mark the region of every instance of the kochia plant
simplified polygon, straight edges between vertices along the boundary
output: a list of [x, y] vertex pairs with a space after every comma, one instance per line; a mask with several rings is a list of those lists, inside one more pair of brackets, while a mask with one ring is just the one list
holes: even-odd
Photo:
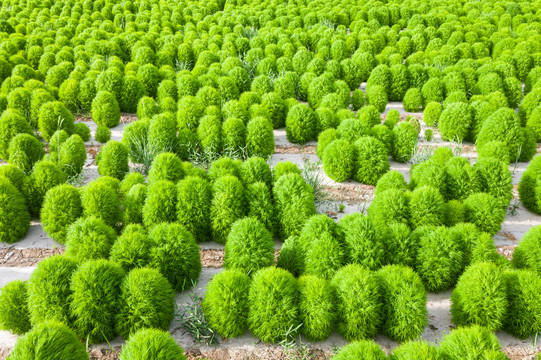
[[131, 335], [122, 349], [119, 355], [119, 360], [137, 360], [143, 358], [149, 360], [186, 360], [183, 349], [177, 344], [175, 340], [168, 332], [156, 329], [152, 329], [141, 329]]
[[10, 331], [15, 334], [23, 334], [28, 331], [31, 327], [29, 316], [27, 282], [18, 280], [14, 280], [3, 286], [0, 292], [0, 329]]
[[298, 279], [299, 289], [299, 313], [302, 324], [302, 332], [309, 340], [318, 341], [324, 340], [329, 337], [334, 327], [335, 319], [335, 298], [329, 281], [313, 276], [303, 276]]
[[64, 243], [66, 239], [67, 228], [81, 216], [83, 212], [80, 191], [76, 188], [67, 184], [62, 184], [51, 189], [46, 193], [41, 211], [40, 219], [43, 225], [45, 232], [52, 238], [60, 243]]
[[360, 341], [355, 341], [343, 347], [332, 359], [335, 360], [344, 360], [363, 359], [378, 360], [382, 360], [386, 359], [386, 355], [379, 345], [374, 342], [374, 340], [358, 340]]
[[15, 186], [11, 184], [9, 180], [3, 177], [0, 177], [0, 241], [10, 243], [16, 242], [26, 234], [30, 226], [30, 215], [24, 197], [21, 193]]
[[67, 228], [66, 245], [66, 256], [82, 261], [93, 259], [107, 258], [112, 245], [116, 239], [116, 234], [113, 228], [109, 226], [101, 219], [94, 217], [81, 217]]
[[212, 239], [220, 243], [225, 243], [228, 235], [234, 222], [238, 220], [244, 216], [246, 211], [245, 205], [246, 203], [245, 190], [241, 182], [237, 177], [230, 175], [219, 177], [215, 182], [213, 188], [213, 196], [210, 211], [211, 215]]

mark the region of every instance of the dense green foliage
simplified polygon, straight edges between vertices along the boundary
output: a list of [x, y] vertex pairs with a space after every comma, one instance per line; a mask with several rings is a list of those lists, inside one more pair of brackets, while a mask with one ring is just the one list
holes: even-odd
[[119, 355], [119, 360], [139, 360], [143, 359], [152, 360], [186, 360], [183, 349], [179, 346], [171, 335], [165, 331], [154, 329], [141, 329], [130, 336]]
[[52, 238], [58, 242], [65, 243], [66, 239], [68, 225], [69, 226], [82, 215], [83, 211], [80, 192], [76, 187], [66, 184], [55, 186], [46, 193], [41, 211], [40, 219], [43, 225], [44, 231]]
[[14, 280], [3, 286], [0, 292], [0, 329], [10, 331], [15, 334], [23, 334], [30, 330], [31, 326], [29, 317], [29, 313], [27, 301], [28, 297], [27, 283], [19, 280]]

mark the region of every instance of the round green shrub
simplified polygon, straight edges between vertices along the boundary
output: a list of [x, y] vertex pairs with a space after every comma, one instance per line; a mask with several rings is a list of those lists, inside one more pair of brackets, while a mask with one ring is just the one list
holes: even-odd
[[509, 301], [508, 313], [504, 324], [505, 330], [517, 337], [524, 339], [537, 333], [541, 330], [541, 294], [538, 290], [541, 285], [541, 278], [536, 272], [522, 270], [505, 271], [504, 276], [507, 286], [507, 294]]
[[145, 90], [142, 83], [136, 76], [130, 75], [126, 75], [123, 80], [120, 98], [118, 100], [121, 111], [132, 113], [136, 112], [139, 101], [144, 95]]
[[150, 262], [151, 258], [151, 250], [155, 243], [145, 232], [143, 229], [134, 228], [134, 225], [130, 225], [124, 229], [122, 235], [118, 237], [111, 248], [109, 259], [114, 262], [120, 265], [125, 271], [129, 271], [134, 268], [139, 268], [147, 266]]
[[537, 152], [537, 143], [535, 138], [535, 134], [533, 132], [530, 128], [526, 127], [520, 129], [522, 134], [523, 140], [520, 149], [519, 154], [518, 161], [523, 162], [527, 162], [531, 160], [535, 156]]
[[391, 189], [406, 190], [408, 186], [402, 174], [396, 170], [390, 170], [381, 176], [376, 184], [375, 191], [375, 196], [387, 190]]
[[321, 132], [318, 137], [317, 142], [316, 153], [320, 159], [322, 159], [324, 155], [326, 149], [329, 144], [336, 140], [340, 138], [340, 136], [337, 130], [333, 128], [329, 128]]
[[323, 228], [315, 234], [313, 231], [307, 231], [314, 223], [313, 219], [318, 220], [319, 216], [314, 216], [305, 223], [298, 242], [299, 248], [299, 254], [300, 258], [298, 263], [302, 273], [308, 275], [313, 275], [330, 280], [335, 273], [339, 269], [345, 264], [346, 254], [342, 242], [342, 236], [331, 230]]
[[428, 316], [426, 308], [427, 293], [419, 276], [410, 268], [397, 265], [387, 265], [378, 271], [376, 275], [381, 285], [384, 304], [382, 313], [385, 320], [382, 325], [383, 333], [393, 339], [402, 342], [419, 337], [423, 332], [428, 322]]
[[433, 344], [423, 340], [415, 340], [406, 342], [393, 349], [392, 354], [388, 357], [394, 360], [416, 360], [414, 359], [424, 360], [439, 359], [438, 349]]
[[38, 118], [38, 126], [42, 137], [48, 141], [55, 132], [61, 129], [65, 130], [68, 134], [72, 134], [74, 131], [74, 117], [64, 104], [58, 101], [52, 101], [44, 104], [40, 107]]
[[15, 334], [23, 334], [31, 329], [28, 306], [28, 296], [27, 283], [19, 280], [14, 280], [3, 286], [0, 292], [0, 329], [10, 331]]
[[299, 313], [302, 326], [302, 332], [304, 336], [312, 341], [321, 341], [327, 339], [333, 330], [335, 319], [334, 305], [335, 299], [331, 285], [327, 280], [319, 278], [315, 276], [303, 276], [298, 279], [299, 293]]
[[528, 269], [541, 275], [541, 257], [539, 256], [541, 253], [541, 227], [537, 226], [529, 229], [519, 243], [519, 244], [515, 249], [512, 260], [513, 267], [519, 269]]
[[287, 114], [286, 123], [286, 135], [288, 140], [302, 145], [316, 137], [317, 133], [317, 120], [314, 111], [306, 105], [302, 104], [299, 104], [292, 107]]
[[445, 202], [443, 197], [437, 189], [430, 186], [420, 186], [413, 191], [409, 202], [410, 212], [410, 222], [413, 229], [421, 226], [428, 225], [439, 226], [443, 224], [446, 213], [445, 212]]
[[483, 326], [492, 331], [501, 329], [506, 319], [509, 304], [508, 304], [506, 284], [502, 269], [493, 263], [479, 262], [468, 267], [461, 276], [451, 296], [451, 314], [453, 323], [458, 326], [478, 325]]
[[217, 160], [213, 161], [208, 171], [208, 175], [211, 181], [215, 182], [218, 179], [224, 176], [234, 176], [241, 181], [242, 177], [242, 161], [238, 159], [234, 159], [227, 157], [222, 157]]
[[445, 227], [437, 227], [430, 231], [420, 238], [415, 267], [427, 290], [431, 292], [439, 292], [447, 289], [455, 284], [464, 268], [465, 262], [465, 256], [462, 245], [456, 233], [450, 229]]
[[388, 65], [380, 64], [372, 70], [369, 77], [367, 81], [367, 86], [366, 84], [367, 89], [372, 86], [382, 86], [387, 94], [389, 94], [392, 86], [392, 74], [391, 70]]
[[272, 174], [270, 166], [267, 163], [264, 158], [260, 157], [251, 157], [242, 163], [241, 174], [242, 180], [245, 185], [253, 184], [259, 182], [263, 182], [269, 189], [272, 188]]
[[179, 129], [189, 129], [193, 131], [197, 129], [199, 123], [199, 119], [203, 116], [204, 108], [199, 99], [193, 96], [183, 96], [179, 101], [178, 105], [177, 120]]
[[129, 172], [123, 179], [120, 184], [120, 191], [123, 196], [126, 196], [134, 185], [141, 184], [145, 184], [145, 179], [144, 175], [139, 172]]
[[31, 174], [29, 176], [26, 185], [23, 189], [24, 194], [26, 198], [30, 214], [34, 216], [38, 216], [45, 196], [48, 190], [56, 186], [66, 182], [66, 176], [57, 165], [44, 159], [45, 160], [40, 161], [35, 164]]
[[68, 177], [73, 177], [78, 175], [81, 173], [87, 158], [87, 154], [85, 145], [83, 141], [77, 134], [71, 136], [61, 144], [58, 154], [57, 163]]
[[45, 321], [37, 324], [27, 333], [22, 337], [17, 340], [9, 357], [10, 360], [40, 359], [55, 358], [61, 358], [67, 360], [88, 360], [89, 356], [83, 343], [78, 339], [76, 334], [62, 322], [53, 320], [51, 321]]
[[278, 162], [273, 168], [272, 170], [273, 174], [273, 180], [275, 184], [281, 176], [291, 173], [294, 173], [300, 175], [301, 175], [301, 171], [298, 166], [290, 161], [281, 161], [283, 162]]
[[120, 292], [120, 284], [125, 275], [121, 267], [115, 263], [105, 260], [93, 260], [84, 262], [73, 274], [71, 281], [71, 288], [72, 294], [70, 306], [70, 313], [74, 320], [73, 327], [79, 338], [84, 339], [90, 344], [103, 342], [115, 337], [116, 333], [114, 327], [115, 323], [114, 318], [118, 308], [117, 300]]
[[110, 250], [117, 237], [115, 231], [102, 220], [94, 217], [80, 218], [70, 225], [67, 230], [66, 241], [66, 256], [82, 261], [92, 259], [103, 259], [108, 258]]
[[6, 164], [0, 167], [0, 177], [6, 180], [13, 185], [16, 189], [20, 191], [23, 196], [25, 195], [25, 188], [28, 182], [28, 178], [24, 172], [19, 168], [13, 165]]
[[22, 169], [24, 172], [29, 173], [36, 162], [42, 159], [45, 153], [42, 143], [35, 137], [29, 134], [24, 133], [16, 135], [10, 142], [8, 148], [9, 156], [8, 162]]
[[199, 252], [199, 248], [192, 234], [179, 224], [161, 223], [151, 228], [149, 235], [150, 239], [156, 244], [151, 250], [151, 266], [158, 269], [170, 282], [175, 290], [181, 292], [191, 287], [193, 283], [197, 280], [201, 271], [201, 264]]
[[541, 213], [541, 208], [538, 200], [539, 196], [538, 194], [539, 192], [537, 183], [538, 183], [539, 174], [541, 174], [541, 156], [535, 156], [532, 160], [524, 172], [521, 178], [519, 183], [518, 188], [520, 199], [524, 205], [527, 209], [536, 213]]
[[215, 116], [208, 115], [200, 118], [200, 123], [197, 129], [197, 135], [200, 147], [202, 152], [210, 158], [214, 157], [222, 151], [223, 147], [223, 137], [221, 120]]
[[363, 136], [368, 135], [369, 130], [364, 122], [359, 119], [355, 118], [347, 118], [342, 120], [340, 124], [337, 128], [340, 138], [348, 141], [353, 144], [357, 139]]
[[152, 226], [164, 222], [173, 222], [177, 219], [176, 207], [177, 197], [175, 184], [171, 181], [165, 180], [158, 180], [148, 185], [148, 191], [143, 208], [143, 222], [145, 226], [150, 228]]
[[375, 126], [380, 125], [381, 123], [380, 111], [375, 107], [373, 105], [369, 105], [364, 107], [357, 113], [358, 120], [359, 119], [364, 123], [367, 128], [371, 128]]
[[341, 139], [336, 139], [328, 144], [325, 148], [323, 155], [323, 168], [326, 174], [332, 179], [338, 182], [342, 182], [352, 178], [356, 167], [356, 154], [355, 147], [351, 145], [348, 141]]
[[24, 197], [19, 190], [6, 179], [0, 176], [0, 242], [14, 243], [24, 237], [28, 231], [30, 226], [30, 216], [26, 202]]
[[470, 163], [469, 160], [462, 157], [451, 157], [445, 164], [444, 168], [446, 181], [445, 194], [447, 199], [454, 199], [463, 200], [474, 193], [480, 191], [480, 187], [479, 178]]
[[98, 164], [98, 170], [101, 176], [110, 176], [122, 180], [125, 174], [129, 172], [128, 155], [128, 148], [123, 144], [117, 141], [110, 141], [101, 148], [96, 159], [96, 163]]
[[379, 269], [385, 262], [385, 246], [381, 238], [378, 234], [374, 226], [368, 217], [359, 213], [354, 213], [345, 216], [339, 223], [345, 235], [344, 238], [348, 254], [347, 257], [350, 263], [359, 264], [371, 270]]
[[513, 197], [512, 192], [513, 185], [512, 184], [512, 176], [507, 164], [495, 158], [488, 157], [490, 158], [484, 158], [478, 159], [474, 166], [474, 169], [479, 177], [482, 191], [488, 193], [497, 198], [502, 200], [503, 204], [507, 205]]
[[400, 119], [400, 113], [398, 110], [394, 109], [390, 109], [386, 115], [386, 116], [384, 124], [386, 126], [391, 130], [393, 129], [395, 125], [399, 123]]
[[150, 119], [159, 113], [158, 105], [157, 105], [155, 100], [151, 97], [145, 96], [140, 98], [137, 104], [137, 112], [136, 112], [138, 119]]
[[238, 178], [230, 175], [220, 177], [216, 180], [213, 186], [213, 196], [210, 211], [211, 224], [213, 240], [219, 243], [225, 243], [232, 226], [236, 221], [244, 217], [246, 209], [245, 189]]
[[301, 272], [302, 262], [300, 262], [300, 251], [298, 243], [298, 238], [294, 236], [288, 238], [284, 241], [280, 250], [279, 255], [277, 261], [277, 267], [284, 269], [288, 271], [298, 278]]
[[212, 197], [212, 189], [208, 181], [197, 176], [188, 176], [177, 183], [177, 201], [176, 205], [177, 211], [177, 221], [190, 231], [198, 242], [206, 241], [210, 239], [210, 212]]
[[428, 79], [421, 89], [423, 98], [425, 103], [436, 102], [440, 103], [444, 100], [444, 96], [445, 90], [441, 78], [432, 78]]
[[104, 144], [106, 143], [110, 140], [111, 136], [111, 131], [107, 126], [103, 125], [98, 125], [95, 134], [95, 139], [96, 141]]
[[86, 217], [95, 217], [104, 221], [104, 223], [112, 227], [116, 226], [122, 220], [122, 214], [120, 210], [121, 203], [117, 191], [105, 183], [101, 182], [95, 180], [83, 188], [81, 192], [81, 200], [83, 208], [83, 215]]
[[121, 114], [119, 106], [114, 94], [108, 91], [99, 91], [96, 95], [92, 102], [91, 110], [91, 114], [94, 121], [97, 125], [105, 126], [109, 128], [117, 126], [119, 123]]
[[355, 162], [355, 166], [356, 170], [354, 174], [354, 179], [359, 182], [371, 185], [375, 185], [380, 177], [389, 170], [390, 166], [388, 159], [388, 155], [384, 144], [372, 137], [366, 136], [359, 138], [354, 144], [356, 157]]
[[407, 162], [411, 157], [418, 140], [418, 134], [416, 130], [412, 124], [408, 122], [402, 122], [393, 128], [394, 147], [393, 147], [392, 156], [393, 160], [400, 162]]
[[472, 115], [471, 111], [466, 103], [456, 102], [448, 105], [441, 113], [438, 124], [442, 137], [446, 140], [463, 141], [469, 134], [472, 123]]
[[448, 334], [444, 336], [439, 346], [439, 351], [442, 357], [446, 359], [455, 360], [470, 358], [489, 358], [485, 356], [494, 351], [499, 352], [500, 350], [500, 345], [498, 339], [494, 333], [488, 328], [476, 325], [468, 327], [461, 327], [452, 331]]
[[178, 345], [173, 337], [168, 332], [155, 329], [141, 329], [131, 335], [122, 349], [119, 355], [119, 360], [140, 360], [144, 359], [151, 360], [156, 360], [160, 359], [167, 360], [186, 360], [183, 348]]
[[366, 96], [368, 104], [375, 107], [379, 113], [384, 111], [388, 101], [387, 93], [384, 87], [380, 85], [373, 85], [366, 88]]
[[364, 93], [359, 89], [354, 89], [351, 96], [351, 101], [353, 110], [356, 111], [360, 109], [364, 106], [365, 106], [366, 102]]
[[338, 331], [346, 340], [350, 341], [373, 337], [377, 334], [382, 322], [382, 307], [381, 290], [375, 275], [370, 271], [359, 265], [355, 264], [351, 264], [344, 267], [337, 272], [333, 278], [331, 283], [336, 297], [335, 302], [336, 325]]
[[148, 131], [148, 143], [154, 153], [168, 152], [172, 152], [176, 151], [178, 141], [177, 137], [176, 120], [174, 114], [169, 112], [166, 112], [155, 116], [150, 120]]
[[380, 193], [376, 196], [368, 209], [368, 214], [370, 219], [380, 234], [384, 233], [388, 224], [395, 222], [404, 224], [408, 224], [410, 215], [409, 212], [408, 200], [402, 190], [396, 189], [390, 189]]
[[248, 275], [250, 275], [261, 268], [272, 265], [274, 261], [274, 242], [271, 234], [260, 221], [255, 218], [245, 218], [236, 221], [231, 227], [225, 246], [224, 267], [227, 269], [237, 269]]
[[66, 184], [62, 184], [51, 189], [46, 193], [41, 211], [40, 219], [43, 226], [44, 230], [51, 238], [60, 243], [65, 243], [66, 240], [67, 228], [81, 216], [83, 212], [81, 197], [79, 190], [73, 186]]
[[249, 121], [247, 125], [246, 144], [246, 152], [248, 156], [268, 157], [274, 152], [275, 146], [274, 135], [271, 122], [267, 119], [263, 117], [255, 117]]
[[230, 117], [224, 121], [222, 125], [223, 139], [224, 144], [223, 145], [224, 150], [227, 154], [231, 154], [232, 156], [237, 155], [241, 153], [245, 146], [246, 136], [246, 127], [243, 121], [238, 118]]
[[234, 338], [240, 336], [246, 332], [247, 326], [247, 320], [249, 307], [248, 296], [250, 285], [250, 280], [247, 275], [241, 271], [234, 269], [230, 269], [216, 274], [207, 285], [206, 290], [205, 297], [202, 303], [204, 313], [210, 327], [225, 338]]
[[182, 162], [175, 154], [171, 153], [160, 153], [153, 159], [151, 167], [149, 171], [148, 178], [149, 183], [151, 183], [162, 180], [167, 180], [176, 183], [183, 178], [185, 174], [183, 169]]
[[514, 110], [507, 108], [500, 108], [485, 120], [482, 125], [477, 138], [477, 147], [481, 148], [491, 141], [500, 141], [504, 142], [509, 152], [509, 162], [515, 162], [519, 155], [520, 148], [523, 143], [523, 135], [520, 128], [520, 122], [518, 117]]
[[386, 356], [385, 352], [381, 349], [379, 345], [372, 340], [358, 340], [360, 341], [355, 341], [345, 346], [336, 353], [332, 358], [334, 360], [383, 360], [387, 357]]
[[438, 102], [429, 102], [431, 103], [427, 103], [424, 109], [423, 114], [423, 120], [427, 126], [437, 126], [442, 112], [442, 107], [440, 103]]
[[49, 320], [57, 320], [69, 325], [73, 322], [69, 312], [69, 308], [72, 292], [70, 288], [70, 281], [73, 273], [77, 268], [78, 264], [76, 260], [65, 256], [55, 255], [41, 261], [31, 275], [27, 284], [28, 292], [28, 306], [31, 324], [35, 326], [41, 322]]
[[404, 96], [403, 100], [403, 104], [405, 111], [410, 112], [419, 112], [421, 108], [423, 105], [423, 101], [421, 91], [419, 88], [411, 88], [409, 89], [408, 89]]
[[382, 239], [386, 247], [386, 259], [388, 263], [413, 267], [414, 265], [417, 252], [419, 245], [418, 241], [413, 237], [411, 232], [406, 223], [395, 222], [390, 224], [383, 230]]
[[463, 201], [465, 221], [475, 224], [479, 229], [492, 235], [496, 234], [501, 229], [501, 225], [505, 218], [506, 210], [502, 205], [500, 201], [493, 196], [487, 193], [477, 193], [471, 195]]
[[144, 184], [135, 184], [125, 196], [124, 204], [123, 223], [124, 225], [133, 224], [143, 224], [143, 209], [147, 194], [147, 186]]
[[115, 328], [118, 334], [124, 338], [128, 338], [138, 330], [144, 328], [154, 328], [163, 330], [167, 330], [174, 316], [175, 298], [175, 293], [172, 287], [165, 277], [160, 274], [158, 270], [146, 268], [132, 269], [121, 283], [120, 291], [120, 295], [118, 299], [118, 309], [115, 319]]
[[287, 334], [290, 336], [295, 336], [296, 330], [301, 325], [300, 320], [298, 302], [298, 287], [297, 280], [288, 271], [278, 268], [269, 267], [258, 270], [254, 275], [250, 286], [248, 298], [249, 305], [248, 318], [248, 326], [251, 332], [258, 338], [266, 342], [279, 342], [285, 339]]

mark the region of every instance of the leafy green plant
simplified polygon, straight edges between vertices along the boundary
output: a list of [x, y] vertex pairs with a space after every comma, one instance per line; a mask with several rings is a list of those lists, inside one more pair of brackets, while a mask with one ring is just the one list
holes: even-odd
[[17, 135], [10, 141], [8, 150], [9, 154], [9, 163], [21, 168], [24, 172], [29, 173], [35, 163], [43, 158], [45, 154], [42, 143], [35, 137], [28, 134], [23, 133]]
[[82, 339], [86, 339], [87, 344], [99, 343], [110, 340], [116, 336], [114, 317], [118, 309], [117, 299], [119, 295], [121, 282], [125, 274], [122, 268], [116, 263], [105, 260], [92, 260], [82, 263], [72, 275], [71, 284], [71, 288], [72, 294], [70, 306], [70, 313], [73, 318], [73, 327], [77, 335]]
[[484, 357], [493, 352], [500, 352], [500, 345], [498, 339], [494, 333], [488, 328], [476, 325], [468, 327], [461, 327], [454, 330], [444, 336], [439, 347], [439, 351], [443, 357], [453, 360], [457, 360], [472, 357]]
[[148, 185], [148, 190], [142, 212], [143, 224], [149, 228], [155, 225], [165, 222], [174, 222], [177, 217], [176, 203], [177, 198], [176, 187], [174, 182], [166, 180], [158, 180]]
[[115, 317], [115, 329], [123, 338], [127, 338], [142, 328], [154, 328], [163, 330], [167, 330], [174, 315], [175, 293], [172, 287], [165, 277], [160, 274], [158, 270], [146, 268], [132, 269], [121, 283], [120, 294], [118, 301], [118, 310]]
[[183, 169], [182, 162], [175, 154], [171, 153], [159, 153], [154, 159], [150, 168], [147, 179], [151, 183], [162, 180], [167, 180], [176, 183], [183, 178], [185, 174]]
[[345, 216], [340, 222], [340, 226], [344, 234], [344, 239], [347, 252], [347, 257], [351, 263], [358, 264], [363, 266], [371, 270], [378, 270], [385, 262], [385, 245], [380, 237], [371, 221], [367, 216], [360, 213], [353, 213]]
[[95, 140], [103, 144], [108, 143], [111, 138], [111, 131], [107, 126], [103, 125], [98, 125], [95, 134]]
[[407, 162], [411, 157], [418, 140], [418, 134], [416, 130], [412, 124], [408, 122], [402, 122], [393, 128], [394, 147], [393, 147], [392, 156], [393, 160], [400, 162]]
[[505, 207], [503, 207], [500, 201], [490, 194], [484, 193], [476, 193], [478, 194], [473, 194], [466, 198], [463, 203], [465, 220], [474, 224], [482, 231], [486, 232], [492, 235], [496, 234], [501, 229], [501, 225], [505, 218]]
[[11, 360], [24, 360], [30, 357], [35, 359], [57, 357], [68, 360], [88, 360], [89, 356], [84, 345], [70, 328], [63, 323], [55, 320], [41, 322], [37, 324], [27, 333], [22, 337], [18, 339], [8, 358]]
[[389, 358], [395, 360], [412, 360], [416, 359], [423, 360], [429, 360], [433, 359], [438, 358], [438, 349], [432, 344], [426, 341], [422, 340], [418, 340], [414, 341], [408, 341], [400, 345], [393, 350], [391, 355], [389, 355]]
[[334, 296], [331, 285], [327, 280], [319, 278], [315, 276], [303, 276], [298, 279], [299, 289], [299, 310], [302, 327], [302, 334], [313, 341], [320, 341], [329, 337], [334, 327], [335, 318], [334, 307]]
[[249, 291], [248, 300], [249, 304], [248, 319], [248, 326], [251, 332], [257, 337], [263, 341], [268, 342], [278, 342], [288, 338], [289, 336], [294, 337], [300, 325], [300, 320], [298, 304], [298, 287], [297, 280], [287, 271], [279, 268], [270, 267], [261, 269], [254, 274]]
[[483, 326], [492, 331], [494, 331], [502, 328], [506, 318], [509, 305], [509, 301], [507, 297], [506, 283], [504, 278], [502, 269], [493, 263], [479, 262], [468, 267], [459, 279], [451, 297], [451, 313], [453, 323], [459, 326], [478, 325]]
[[101, 220], [109, 226], [114, 227], [122, 220], [122, 214], [120, 210], [120, 199], [117, 190], [113, 188], [104, 181], [98, 181], [101, 179], [106, 179], [106, 176], [93, 181], [81, 189], [81, 200], [83, 208], [83, 215], [86, 217], [95, 217]]
[[48, 190], [58, 185], [65, 183], [67, 179], [65, 173], [55, 164], [45, 158], [35, 164], [28, 178], [28, 180], [24, 185], [23, 190], [28, 206], [31, 215], [38, 216], [45, 196]]
[[512, 262], [513, 267], [519, 269], [527, 269], [541, 274], [541, 258], [538, 256], [541, 252], [541, 227], [537, 226], [528, 230], [519, 243], [514, 252]]
[[275, 146], [274, 135], [271, 122], [267, 118], [261, 117], [255, 117], [250, 120], [247, 125], [246, 144], [246, 152], [248, 156], [268, 157], [274, 152]]
[[28, 306], [28, 297], [27, 282], [18, 280], [14, 280], [3, 286], [0, 295], [0, 329], [10, 331], [15, 334], [23, 334], [31, 329]]
[[204, 312], [205, 318], [208, 322], [209, 326], [225, 338], [232, 338], [240, 336], [246, 332], [247, 326], [247, 319], [249, 306], [248, 297], [248, 293], [250, 286], [250, 280], [246, 274], [236, 269], [229, 269], [215, 275], [208, 284], [206, 290], [205, 298], [201, 304]]
[[119, 360], [137, 360], [143, 357], [149, 360], [186, 360], [183, 349], [179, 346], [171, 335], [165, 331], [154, 329], [141, 329], [131, 335], [130, 336], [119, 355]]
[[70, 285], [71, 276], [77, 268], [78, 264], [76, 260], [69, 257], [59, 255], [55, 255], [40, 262], [30, 277], [27, 284], [28, 290], [28, 308], [30, 315], [30, 322], [34, 326], [44, 321], [51, 320], [61, 321], [65, 324], [72, 324], [72, 318], [69, 312], [69, 305], [71, 300], [72, 292]]
[[67, 231], [68, 226], [74, 222], [82, 215], [83, 211], [80, 192], [77, 188], [67, 184], [55, 186], [46, 193], [41, 211], [40, 219], [45, 232], [53, 239], [61, 243], [65, 243], [66, 239]]
[[161, 274], [167, 278], [175, 290], [181, 292], [190, 287], [197, 279], [201, 271], [201, 264], [199, 248], [192, 234], [179, 224], [161, 223], [150, 229], [149, 236], [155, 245], [151, 250], [151, 257], [150, 266], [159, 270]]
[[0, 176], [0, 241], [3, 242], [12, 243], [21, 239], [28, 232], [30, 225], [30, 215], [24, 197], [19, 190], [6, 179]]
[[355, 341], [350, 344], [345, 346], [336, 353], [332, 358], [334, 360], [344, 360], [363, 359], [384, 360], [386, 357], [385, 352], [381, 349], [379, 345], [372, 340], [358, 340], [360, 341]]
[[375, 185], [380, 177], [389, 170], [390, 166], [387, 152], [385, 145], [378, 140], [372, 137], [360, 137], [354, 144], [356, 157], [355, 162], [355, 168], [354, 179], [364, 184]]
[[116, 98], [114, 94], [108, 91], [98, 91], [94, 99], [92, 100], [91, 113], [93, 119], [96, 124], [99, 125], [105, 126], [109, 128], [117, 126], [119, 123], [121, 114], [119, 105]]
[[108, 141], [100, 150], [96, 159], [96, 163], [98, 164], [98, 170], [101, 176], [110, 176], [122, 180], [125, 174], [129, 172], [128, 157], [128, 150], [126, 146], [117, 141]]
[[394, 222], [408, 224], [408, 220], [410, 216], [409, 211], [408, 200], [404, 193], [404, 191], [399, 189], [389, 189], [378, 194], [368, 209], [368, 214], [370, 219], [380, 234], [383, 234], [386, 228], [387, 224], [391, 224]]
[[287, 114], [285, 125], [286, 125], [286, 135], [288, 140], [302, 145], [316, 137], [317, 133], [317, 120], [314, 111], [306, 105], [302, 104], [299, 104], [292, 107]]
[[443, 197], [438, 190], [430, 186], [419, 186], [413, 191], [409, 202], [410, 212], [410, 222], [413, 229], [425, 225], [431, 225], [438, 226], [443, 224], [446, 213], [445, 212], [445, 202]]
[[246, 202], [245, 194], [245, 190], [241, 182], [237, 177], [230, 175], [219, 177], [214, 183], [213, 188], [213, 196], [210, 209], [210, 215], [213, 240], [221, 243], [225, 243], [232, 226], [236, 221], [244, 217], [246, 210], [245, 206]]
[[342, 182], [352, 178], [356, 168], [355, 147], [351, 145], [348, 141], [341, 139], [336, 139], [329, 143], [325, 148], [322, 159], [323, 159], [323, 168], [326, 174], [332, 179], [338, 182]]
[[58, 101], [51, 101], [44, 104], [40, 107], [38, 118], [38, 125], [41, 135], [45, 140], [49, 140], [56, 131], [61, 129], [65, 130], [68, 134], [72, 134], [74, 131], [74, 118], [70, 111], [66, 108], [64, 104]]
[[383, 305], [381, 297], [381, 290], [376, 277], [372, 272], [356, 264], [351, 264], [342, 268], [336, 273], [331, 282], [336, 298], [335, 302], [336, 314], [336, 324], [338, 332], [346, 339], [351, 341], [363, 339], [372, 337], [376, 335], [382, 323], [382, 315]]
[[94, 217], [81, 217], [69, 226], [67, 230], [66, 241], [66, 256], [82, 261], [92, 259], [96, 259], [107, 258], [110, 250], [116, 239], [116, 234], [113, 228], [109, 226], [101, 219]]
[[504, 324], [504, 328], [513, 335], [523, 339], [541, 332], [541, 319], [540, 294], [537, 290], [541, 284], [541, 279], [534, 271], [520, 270], [512, 270], [504, 272], [504, 276], [507, 287], [507, 295], [509, 302], [508, 313]]

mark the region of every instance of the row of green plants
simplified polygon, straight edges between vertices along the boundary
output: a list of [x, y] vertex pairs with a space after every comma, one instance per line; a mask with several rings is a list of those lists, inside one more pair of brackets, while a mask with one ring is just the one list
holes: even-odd
[[362, 340], [353, 342], [340, 349], [336, 355], [331, 358], [334, 360], [382, 360], [386, 359], [399, 360], [417, 359], [422, 360], [442, 359], [457, 360], [471, 358], [478, 358], [498, 360], [505, 360], [509, 359], [502, 350], [498, 339], [491, 331], [481, 326], [474, 325], [469, 327], [460, 327], [451, 331], [443, 336], [439, 344], [435, 345], [422, 340], [409, 341], [402, 344], [392, 350], [387, 357], [385, 353], [373, 340]]
[[[60, 358], [66, 360], [86, 360], [90, 359], [89, 355], [85, 346], [71, 329], [61, 322], [54, 320], [41, 322], [25, 335], [18, 339], [11, 353], [6, 359], [13, 360], [21, 360], [30, 358]], [[123, 347], [119, 355], [119, 360], [137, 360], [148, 359], [156, 360], [160, 359], [167, 360], [185, 360], [184, 350], [179, 346], [169, 333], [156, 329], [144, 328], [132, 334]]]

